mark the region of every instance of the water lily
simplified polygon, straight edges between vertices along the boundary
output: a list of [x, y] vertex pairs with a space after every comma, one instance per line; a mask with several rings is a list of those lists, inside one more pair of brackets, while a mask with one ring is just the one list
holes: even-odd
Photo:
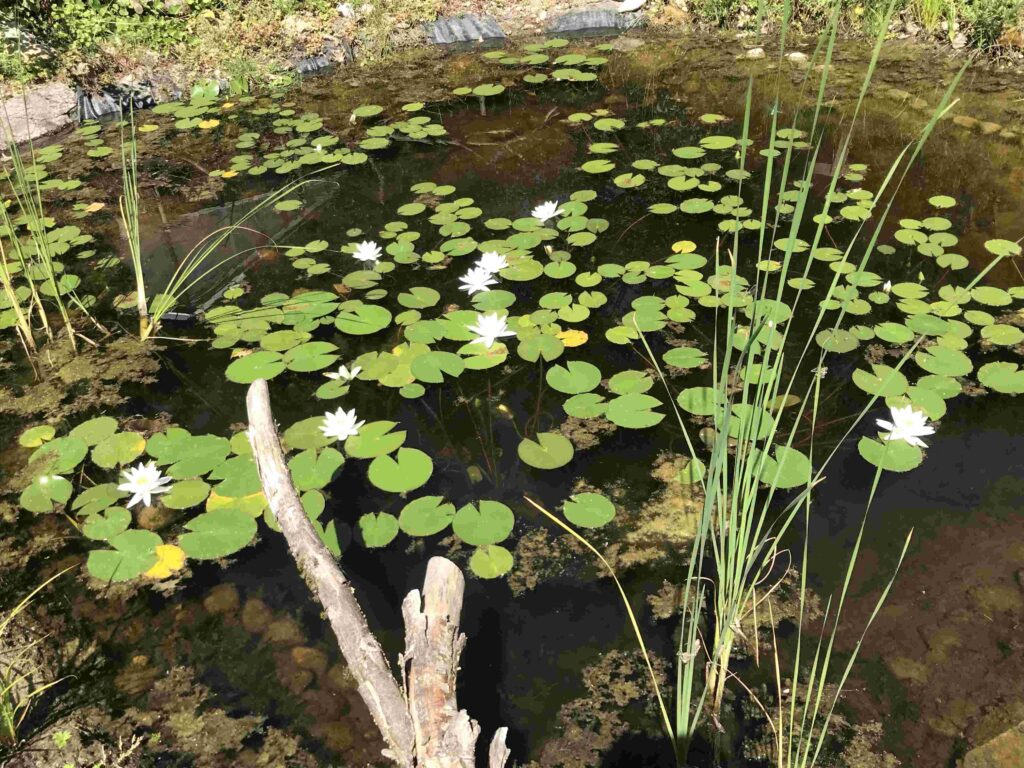
[[887, 294], [891, 293], [892, 288], [892, 284], [891, 280], [887, 280], [884, 284], [883, 287], [883, 291]]
[[888, 441], [901, 440], [918, 447], [928, 447], [920, 438], [935, 433], [935, 428], [927, 425], [927, 415], [923, 412], [914, 410], [912, 404], [901, 407], [890, 407], [892, 422], [878, 418], [877, 423], [882, 429], [891, 430], [882, 437]]
[[153, 460], [147, 463], [141, 463], [123, 471], [122, 475], [124, 482], [118, 486], [118, 490], [128, 492], [133, 494], [127, 505], [128, 509], [142, 501], [146, 507], [152, 505], [152, 495], [169, 491], [170, 478], [162, 475]]
[[499, 316], [497, 312], [479, 315], [476, 324], [468, 328], [478, 336], [472, 341], [483, 344], [486, 348], [490, 349], [498, 338], [516, 336], [515, 332], [508, 329], [506, 318]]
[[351, 370], [345, 365], [341, 365], [337, 371], [338, 372], [329, 372], [324, 374], [327, 378], [332, 380], [351, 381], [356, 378], [361, 371], [362, 370], [360, 366], [354, 366]]
[[314, 147], [314, 151], [318, 153], [322, 153], [323, 149], [322, 144], [318, 142], [319, 143], [316, 143]]
[[375, 262], [380, 258], [382, 251], [380, 247], [373, 241], [365, 241], [358, 244], [353, 254], [354, 258], [360, 261], [371, 262]]
[[562, 213], [557, 201], [548, 201], [532, 209], [531, 215], [540, 222], [543, 223], [549, 219]]
[[343, 441], [358, 434], [359, 430], [367, 422], [358, 420], [355, 409], [348, 411], [341, 408], [334, 412], [326, 412], [324, 416], [324, 423], [319, 427], [325, 436], [334, 440]]
[[465, 275], [460, 278], [461, 283], [460, 290], [466, 290], [470, 296], [478, 292], [488, 291], [490, 286], [498, 282], [493, 276], [491, 272], [480, 267], [476, 267], [468, 271]]
[[494, 275], [509, 266], [505, 256], [496, 252], [490, 251], [483, 254], [475, 263], [476, 268], [485, 270]]

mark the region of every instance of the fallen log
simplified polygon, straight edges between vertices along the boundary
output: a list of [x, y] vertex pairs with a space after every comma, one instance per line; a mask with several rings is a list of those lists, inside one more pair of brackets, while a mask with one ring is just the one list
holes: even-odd
[[[456, 684], [460, 656], [467, 638], [458, 630], [464, 590], [464, 578], [459, 568], [446, 558], [434, 557], [429, 561], [422, 591], [413, 589], [401, 604], [405, 625], [405, 651], [400, 655], [401, 685], [368, 624], [351, 585], [336, 560], [321, 541], [306, 514], [290, 476], [271, 408], [266, 380], [252, 382], [247, 395], [248, 433], [264, 493], [302, 576], [323, 607], [343, 656], [358, 684], [358, 689], [385, 741], [385, 756], [403, 768], [473, 768], [480, 727], [457, 703]], [[487, 768], [503, 768], [511, 754], [506, 745], [507, 728], [498, 728], [489, 747]]]

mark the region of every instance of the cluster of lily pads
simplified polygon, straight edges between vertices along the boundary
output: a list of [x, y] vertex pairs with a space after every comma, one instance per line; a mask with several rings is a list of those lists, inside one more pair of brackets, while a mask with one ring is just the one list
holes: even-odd
[[[507, 386], [541, 393], [549, 419], [517, 424], [516, 457], [529, 472], [569, 467], [578, 451], [558, 421], [605, 422], [628, 431], [661, 426], [669, 406], [712, 432], [721, 419], [710, 383], [714, 313], [729, 308], [750, 319], [732, 341], [744, 354], [735, 381], [761, 381], [769, 372], [759, 359], [765, 350], [779, 348], [798, 301], [823, 310], [828, 320], [812, 339], [824, 355], [845, 354], [871, 343], [877, 353], [851, 376], [855, 388], [884, 400], [892, 412], [878, 436], [862, 436], [858, 450], [866, 460], [887, 470], [908, 471], [923, 461], [922, 438], [968, 381], [1001, 393], [1024, 394], [1024, 370], [1017, 359], [1024, 334], [1010, 310], [1024, 289], [954, 283], [969, 265], [943, 212], [956, 202], [943, 194], [929, 199], [934, 216], [901, 220], [891, 242], [877, 245], [875, 262], [891, 265], [886, 275], [859, 266], [859, 254], [765, 231], [754, 171], [738, 161], [740, 151], [756, 158], [811, 149], [802, 131], [779, 129], [769, 148], [721, 131], [672, 148], [670, 157], [642, 157], [631, 144], [632, 137], [671, 128], [663, 118], [638, 121], [601, 109], [570, 114], [563, 123], [587, 148], [577, 174], [587, 182], [550, 203], [486, 215], [481, 204], [448, 185], [425, 181], [411, 186], [409, 199], [371, 233], [350, 227], [336, 243], [320, 238], [284, 248], [286, 259], [310, 281], [299, 289], [256, 296], [234, 287], [205, 317], [213, 348], [231, 350], [224, 375], [237, 384], [281, 377], [340, 407], [300, 419], [283, 431], [290, 469], [307, 511], [327, 545], [341, 554], [335, 514], [322, 524], [333, 484], [341, 472], [371, 486], [380, 511], [353, 513], [352, 521], [366, 547], [388, 546], [400, 533], [418, 538], [450, 531], [472, 549], [470, 566], [480, 577], [500, 577], [514, 565], [505, 542], [516, 520], [506, 503], [477, 496], [451, 500], [435, 490], [435, 457], [413, 445], [383, 398], [360, 396], [366, 392], [394, 392], [412, 402], [468, 376], [501, 376]], [[125, 430], [111, 417], [99, 417], [58, 438], [52, 426], [25, 431], [32, 481], [22, 494], [22, 506], [37, 513], [63, 508], [98, 546], [89, 557], [89, 572], [100, 579], [165, 578], [193, 560], [224, 558], [249, 544], [258, 534], [257, 518], [274, 528], [245, 434], [196, 436], [175, 427], [147, 435]], [[356, 109], [350, 120], [372, 122], [356, 148], [341, 147], [316, 116], [285, 105], [257, 107], [286, 145], [261, 148], [258, 133], [242, 133], [235, 146], [242, 151], [220, 177], [285, 173], [315, 164], [357, 164], [398, 138], [424, 139], [443, 135], [444, 128], [418, 115], [423, 104], [405, 105], [402, 119], [388, 123], [374, 104]], [[628, 257], [601, 236], [652, 225], [661, 229], [702, 227], [721, 236], [766, 237], [766, 247], [757, 262], [735, 264], [711, 243], [682, 239]], [[876, 192], [864, 186], [869, 168], [850, 163], [812, 220], [835, 228], [834, 243], [875, 214]], [[519, 56], [487, 53], [503, 65], [555, 68], [525, 75], [528, 82], [587, 80], [605, 59], [581, 54], [549, 55], [565, 43], [554, 39]], [[732, 405], [727, 439], [743, 434], [766, 443], [770, 425], [800, 400], [792, 395], [764, 403]], [[780, 489], [805, 483], [810, 459], [797, 445], [766, 445], [761, 480]], [[177, 130], [214, 130], [233, 108], [201, 98], [163, 107]], [[604, 493], [568, 494], [561, 510], [572, 523], [593, 528], [613, 521], [616, 507]], [[165, 535], [141, 528], [129, 509], [135, 498], [183, 513]], [[783, 253], [801, 265], [786, 276], [787, 302], [758, 297], [754, 286], [781, 270]], [[798, 179], [774, 197], [772, 213], [783, 223], [793, 214], [805, 182]], [[621, 195], [641, 195], [650, 221], [623, 221]], [[1020, 245], [998, 238], [984, 244], [992, 257], [1019, 257]], [[456, 92], [483, 100], [502, 94], [503, 86], [489, 84]], [[950, 275], [937, 289], [924, 284], [930, 261]], [[695, 454], [680, 482], [698, 482], [703, 464]], [[916, 350], [906, 365], [890, 366], [880, 361], [912, 347]], [[672, 404], [658, 385], [660, 368], [677, 387]], [[904, 255], [916, 259], [912, 279], [900, 278]], [[288, 199], [275, 206], [282, 214], [301, 209], [303, 201]], [[700, 126], [724, 126], [723, 115], [705, 114]]]

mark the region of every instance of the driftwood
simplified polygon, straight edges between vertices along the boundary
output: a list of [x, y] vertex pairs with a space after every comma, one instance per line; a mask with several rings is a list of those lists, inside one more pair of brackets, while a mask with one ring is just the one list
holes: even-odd
[[[457, 706], [456, 681], [460, 654], [467, 640], [458, 627], [465, 582], [459, 567], [439, 556], [430, 559], [422, 592], [413, 589], [402, 602], [406, 646], [401, 658], [402, 684], [396, 678], [357, 601], [354, 590], [338, 564], [317, 535], [304, 510], [290, 476], [270, 405], [267, 382], [259, 379], [250, 385], [247, 397], [249, 436], [264, 492], [301, 574], [324, 608], [344, 658], [358, 684], [358, 689], [387, 745], [384, 755], [403, 768], [473, 768], [480, 726]], [[505, 743], [507, 728], [498, 728], [490, 745], [487, 768], [503, 768], [511, 754]]]

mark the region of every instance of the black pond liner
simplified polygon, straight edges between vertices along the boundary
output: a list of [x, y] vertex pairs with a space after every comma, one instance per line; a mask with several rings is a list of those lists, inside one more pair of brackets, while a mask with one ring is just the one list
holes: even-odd
[[618, 34], [643, 25], [643, 14], [639, 12], [623, 13], [608, 9], [583, 9], [568, 12], [557, 17], [545, 28], [548, 35], [584, 36], [595, 35]]
[[490, 41], [502, 41], [506, 38], [506, 34], [496, 20], [490, 15], [478, 16], [471, 13], [453, 17], [445, 17], [423, 25], [431, 43], [437, 45], [453, 45], [471, 43], [482, 43]]

